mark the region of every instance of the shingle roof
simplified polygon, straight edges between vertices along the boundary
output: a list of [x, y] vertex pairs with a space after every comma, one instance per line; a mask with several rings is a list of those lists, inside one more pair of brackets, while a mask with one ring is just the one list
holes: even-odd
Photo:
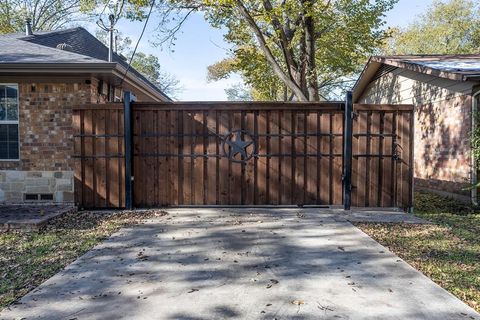
[[58, 49], [24, 40], [25, 35], [17, 34], [8, 34], [6, 35], [0, 35], [0, 63], [101, 63], [106, 62], [90, 56]]
[[480, 81], [480, 55], [470, 54], [468, 55], [408, 55], [386, 56], [374, 56], [370, 58], [358, 79], [353, 88], [353, 95], [355, 103], [367, 86], [375, 77], [378, 71], [384, 66], [400, 68], [408, 70], [457, 81]]
[[[74, 64], [89, 63], [107, 63], [109, 49], [100, 41], [86, 30], [80, 27], [69, 29], [45, 32], [36, 32], [32, 35], [19, 34], [12, 34], [0, 35], [0, 65], [3, 63], [70, 63]], [[129, 72], [144, 82], [144, 83], [168, 98], [159, 88], [134, 68], [130, 68]], [[125, 68], [128, 68], [128, 63], [121, 58], [118, 54], [113, 53], [113, 62], [117, 63]], [[67, 44], [67, 49], [63, 50], [56, 47], [63, 44]]]
[[399, 63], [407, 64], [413, 66], [424, 67], [442, 72], [446, 72], [467, 75], [475, 74], [476, 75], [480, 73], [480, 55], [468, 54], [470, 55], [409, 55], [387, 56], [379, 56], [371, 58], [375, 61], [381, 62], [386, 64]]

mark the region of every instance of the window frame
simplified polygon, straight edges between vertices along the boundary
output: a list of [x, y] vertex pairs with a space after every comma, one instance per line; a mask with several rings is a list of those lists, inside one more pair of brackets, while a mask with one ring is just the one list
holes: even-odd
[[[19, 87], [18, 83], [4, 83], [0, 82], [0, 86], [15, 86], [17, 91], [17, 98], [16, 96], [17, 104], [17, 120], [0, 120], [0, 125], [4, 125], [15, 124], [17, 125], [17, 131], [18, 151], [18, 158], [14, 159], [8, 159], [0, 158], [0, 162], [16, 162], [20, 161], [20, 129], [19, 122], [20, 116], [19, 91]], [[6, 112], [8, 112], [7, 109]]]

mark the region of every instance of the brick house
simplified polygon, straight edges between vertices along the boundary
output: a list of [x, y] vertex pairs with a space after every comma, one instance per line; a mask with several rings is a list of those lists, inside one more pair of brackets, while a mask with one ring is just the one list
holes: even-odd
[[475, 118], [471, 116], [477, 111], [480, 100], [480, 55], [431, 55], [429, 56], [375, 56], [370, 59], [354, 87], [353, 99], [355, 103], [410, 104], [415, 105], [415, 133], [414, 164], [415, 188], [428, 190], [455, 197], [462, 200], [477, 202], [477, 190], [468, 191], [464, 188], [477, 182], [477, 170], [472, 162], [470, 137]]
[[127, 71], [128, 64], [122, 56], [113, 53], [112, 62], [108, 62], [109, 49], [82, 27], [60, 31], [0, 35], [0, 202], [48, 201], [63, 202], [73, 202], [73, 143], [72, 106], [88, 103], [102, 103], [110, 101], [121, 101], [124, 89], [130, 91], [136, 96], [138, 101], [171, 101], [158, 87], [132, 68]]

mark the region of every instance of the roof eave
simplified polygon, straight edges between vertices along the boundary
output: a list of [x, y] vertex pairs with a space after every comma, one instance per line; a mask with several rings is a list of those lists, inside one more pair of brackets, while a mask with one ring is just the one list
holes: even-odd
[[353, 95], [352, 93], [353, 102], [356, 103], [360, 98], [376, 72], [379, 68], [381, 64], [373, 60], [373, 57], [371, 57], [366, 64], [355, 84], [352, 89]]
[[78, 73], [105, 72], [112, 72], [116, 65], [116, 63], [110, 63], [106, 62], [104, 63], [0, 63], [0, 72], [14, 72], [27, 73], [31, 72], [54, 73], [71, 73], [72, 71]]
[[[96, 62], [94, 63], [0, 63], [0, 74], [4, 72], [12, 73], [31, 73], [54, 74], [69, 74], [74, 73], [78, 74], [85, 73], [105, 73], [112, 74], [121, 79], [125, 73], [126, 69], [116, 62], [110, 62], [100, 63]], [[131, 73], [127, 73], [125, 80], [137, 89], [153, 99], [161, 101], [172, 101], [172, 99], [163, 93], [160, 89], [156, 89], [151, 85]]]
[[158, 100], [163, 101], [174, 101], [165, 94], [159, 89], [154, 86], [147, 83], [133, 74], [128, 72], [125, 75], [126, 69], [121, 64], [117, 64], [115, 69], [114, 74], [121, 79], [125, 76], [125, 80], [139, 90], [148, 95], [153, 97]]
[[408, 63], [391, 59], [387, 57], [377, 56], [372, 56], [368, 61], [353, 88], [353, 103], [357, 102], [374, 76], [376, 71], [380, 68], [381, 64], [384, 64], [408, 70], [416, 72], [457, 81], [467, 81], [469, 77], [461, 73], [443, 71], [420, 65], [413, 63]]
[[462, 73], [458, 73], [454, 72], [435, 69], [425, 66], [414, 63], [399, 61], [393, 59], [389, 59], [388, 57], [375, 56], [371, 58], [373, 62], [374, 61], [401, 68], [408, 70], [439, 77], [457, 81], [464, 81], [464, 76]]

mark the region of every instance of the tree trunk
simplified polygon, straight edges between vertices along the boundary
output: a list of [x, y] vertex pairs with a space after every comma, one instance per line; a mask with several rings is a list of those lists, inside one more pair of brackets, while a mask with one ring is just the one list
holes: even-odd
[[240, 13], [245, 19], [255, 34], [259, 43], [259, 47], [264, 53], [267, 60], [270, 64], [274, 72], [295, 94], [300, 101], [308, 101], [308, 99], [296, 81], [293, 81], [289, 75], [285, 74], [280, 65], [276, 59], [267, 44], [263, 34], [259, 27], [248, 11], [244, 4], [241, 0], [236, 0], [237, 7]]
[[305, 38], [306, 69], [305, 72], [307, 88], [307, 96], [310, 101], [319, 101], [319, 91], [317, 74], [315, 56], [316, 47], [315, 44], [315, 28], [313, 18], [311, 14], [312, 10], [312, 0], [303, 0], [304, 12]]

